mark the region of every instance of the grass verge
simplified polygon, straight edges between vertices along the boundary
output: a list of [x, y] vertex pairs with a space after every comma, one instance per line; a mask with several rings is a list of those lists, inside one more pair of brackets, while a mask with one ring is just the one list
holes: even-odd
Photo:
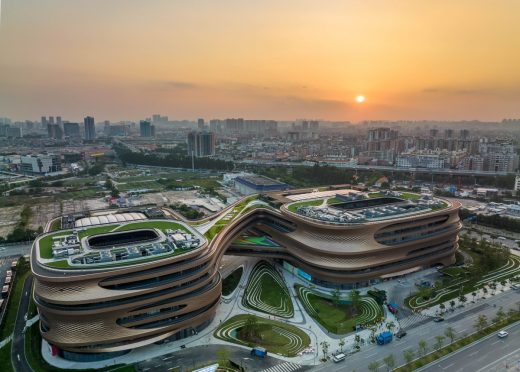
[[21, 296], [22, 296], [23, 288], [25, 281], [30, 275], [30, 271], [27, 269], [26, 271], [17, 273], [15, 277], [14, 281], [9, 298], [2, 323], [0, 326], [0, 340], [2, 340], [9, 336], [13, 332], [14, 328]]
[[14, 372], [14, 370], [11, 361], [11, 349], [12, 341], [10, 341], [0, 349], [0, 363], [1, 371], [4, 372]]

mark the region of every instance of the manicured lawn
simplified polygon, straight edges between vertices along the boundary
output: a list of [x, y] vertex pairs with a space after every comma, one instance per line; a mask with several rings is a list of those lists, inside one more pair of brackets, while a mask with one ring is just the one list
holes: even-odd
[[[87, 236], [111, 232], [124, 231], [147, 228], [157, 228], [163, 231], [170, 229], [175, 230], [179, 229], [184, 231], [189, 232], [185, 227], [175, 222], [169, 221], [151, 221], [149, 222], [138, 222], [123, 224], [111, 224], [100, 226], [92, 227], [78, 233], [78, 237], [81, 239]], [[61, 236], [65, 236], [72, 233], [72, 230], [65, 230], [44, 237], [39, 240], [40, 256], [43, 258], [49, 259], [53, 258], [52, 249], [53, 237]], [[61, 261], [53, 262], [50, 266], [57, 267], [63, 267]]]
[[[311, 341], [309, 337], [303, 330], [291, 325], [251, 315], [242, 314], [233, 317], [220, 326], [214, 333], [214, 337], [233, 343], [250, 346], [258, 346], [266, 348], [268, 352], [291, 357], [297, 355], [298, 352], [310, 345]], [[254, 323], [248, 327], [247, 323], [249, 318], [252, 318]]]
[[330, 300], [314, 295], [309, 295], [308, 299], [311, 305], [316, 312], [318, 317], [318, 321], [328, 329], [335, 329], [337, 334], [352, 332], [356, 324], [355, 316], [352, 312], [353, 310], [351, 305], [347, 304], [340, 304], [336, 305]]
[[[499, 282], [516, 276], [520, 274], [520, 257], [511, 255], [507, 264], [489, 272], [483, 272], [481, 277], [477, 279], [472, 279], [463, 275], [452, 278], [449, 282], [436, 292], [432, 298], [425, 300], [417, 293], [405, 299], [405, 304], [412, 309], [420, 309], [433, 306], [447, 301], [453, 299], [458, 298], [461, 293], [466, 295], [479, 290], [487, 283], [494, 281]], [[449, 269], [456, 273], [458, 268], [447, 268], [442, 270], [444, 271]], [[476, 259], [480, 258], [473, 252], [468, 252]]]
[[463, 268], [459, 267], [448, 267], [440, 270], [440, 272], [452, 277], [456, 277], [465, 275], [465, 274], [469, 272]]
[[399, 196], [403, 199], [410, 200], [416, 200], [420, 199], [421, 195], [413, 193], [401, 192], [401, 196]]
[[291, 298], [288, 290], [281, 276], [271, 265], [264, 261], [260, 261], [254, 268], [250, 275], [242, 302], [244, 306], [269, 314], [281, 317], [289, 318], [294, 315], [294, 310]]
[[1, 371], [4, 372], [14, 372], [11, 361], [11, 351], [12, 341], [10, 341], [2, 348], [0, 348], [0, 363]]
[[42, 238], [38, 241], [40, 252], [40, 256], [43, 258], [49, 259], [53, 258], [52, 251], [52, 249], [53, 237], [60, 236], [65, 236], [72, 233], [72, 230], [68, 230], [64, 231], [60, 231], [59, 233], [49, 235]]
[[354, 313], [351, 305], [345, 301], [335, 304], [331, 299], [323, 297], [300, 285], [295, 285], [300, 300], [309, 315], [311, 316], [330, 332], [337, 334], [344, 334], [354, 331], [356, 325], [366, 326], [380, 320], [384, 315], [382, 308], [371, 297], [361, 297], [360, 309], [358, 314]]
[[61, 229], [61, 219], [56, 219], [51, 223], [50, 230], [51, 231], [57, 231]]
[[320, 200], [313, 200], [298, 202], [291, 204], [288, 206], [288, 210], [292, 212], [296, 212], [297, 208], [305, 206], [319, 206], [323, 204], [323, 200], [319, 199]]
[[223, 296], [227, 296], [231, 294], [239, 284], [241, 277], [243, 273], [243, 267], [239, 267], [223, 280], [222, 289], [222, 294]]
[[156, 221], [152, 222], [138, 222], [126, 224], [119, 227], [114, 231], [124, 231], [137, 229], [150, 228], [156, 228], [164, 231], [168, 229], [176, 230], [179, 229], [184, 231], [189, 232], [185, 227], [175, 222], [167, 221]]
[[83, 266], [80, 267], [76, 266], [70, 266], [67, 260], [63, 260], [45, 263], [47, 264], [44, 265], [56, 268], [77, 270], [86, 269], [93, 268], [91, 269], [105, 268], [118, 267], [122, 266], [135, 265], [168, 258], [182, 254], [187, 252], [191, 250], [178, 249], [173, 252], [167, 255], [154, 257], [150, 257], [146, 259], [142, 259], [137, 261], [123, 262], [119, 262], [112, 264], [103, 265]]
[[260, 300], [264, 303], [270, 306], [276, 307], [280, 304], [281, 297], [285, 297], [287, 295], [283, 288], [281, 288], [278, 282], [271, 276], [267, 275], [263, 275], [261, 278], [260, 283], [262, 290], [260, 294]]
[[111, 224], [113, 225], [107, 225], [89, 228], [84, 231], [80, 231], [78, 234], [79, 239], [81, 239], [87, 236], [89, 236], [106, 233], [110, 232], [118, 227], [118, 225]]
[[328, 198], [327, 203], [328, 205], [333, 204], [341, 203], [345, 201], [339, 199], [339, 198], [334, 197], [329, 199]]

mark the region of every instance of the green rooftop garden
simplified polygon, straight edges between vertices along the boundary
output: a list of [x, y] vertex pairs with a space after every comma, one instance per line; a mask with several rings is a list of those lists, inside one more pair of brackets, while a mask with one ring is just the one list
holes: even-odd
[[[127, 231], [141, 229], [150, 229], [154, 228], [166, 233], [166, 230], [181, 230], [185, 232], [190, 233], [189, 229], [179, 223], [171, 221], [138, 221], [140, 222], [118, 223], [92, 227], [79, 232], [77, 236], [81, 239], [85, 237], [92, 236], [105, 233]], [[48, 235], [41, 238], [38, 243], [40, 251], [41, 258], [48, 259], [53, 259], [52, 250], [53, 238], [58, 237], [63, 237], [72, 234], [72, 230], [63, 230]], [[99, 268], [123, 266], [134, 263], [142, 263], [165, 258], [175, 256], [189, 251], [189, 249], [176, 249], [175, 252], [165, 255], [161, 255], [145, 258], [139, 260], [121, 261], [103, 265], [93, 265], [92, 268]], [[63, 259], [45, 263], [45, 265], [56, 268], [85, 269], [84, 265], [80, 266], [70, 265], [67, 259]], [[91, 253], [95, 255], [97, 253]]]

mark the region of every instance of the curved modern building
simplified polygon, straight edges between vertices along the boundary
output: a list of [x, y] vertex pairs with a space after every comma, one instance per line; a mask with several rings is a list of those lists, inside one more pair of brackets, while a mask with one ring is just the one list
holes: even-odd
[[454, 263], [458, 237], [461, 224], [458, 215], [459, 204], [436, 199], [424, 200], [412, 195], [404, 197], [374, 195], [363, 199], [356, 195], [327, 197], [314, 194], [303, 200], [287, 200], [280, 208], [261, 206], [246, 208], [226, 225], [210, 242], [201, 234], [187, 224], [167, 220], [119, 221], [88, 227], [88, 222], [78, 220], [78, 229], [44, 234], [35, 241], [31, 259], [32, 269], [36, 279], [35, 298], [41, 318], [41, 334], [61, 356], [75, 360], [94, 360], [115, 355], [147, 344], [182, 338], [196, 333], [211, 322], [220, 300], [221, 291], [220, 260], [224, 254], [247, 255], [273, 259], [305, 280], [327, 287], [356, 288], [433, 265]]

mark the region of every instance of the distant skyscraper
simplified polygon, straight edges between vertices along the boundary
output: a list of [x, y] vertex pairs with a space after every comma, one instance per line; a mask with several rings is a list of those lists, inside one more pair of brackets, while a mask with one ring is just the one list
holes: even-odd
[[65, 136], [70, 137], [80, 137], [80, 127], [78, 123], [74, 123], [66, 122], [63, 125], [63, 131]]
[[141, 121], [140, 122], [140, 136], [143, 137], [151, 137], [152, 135], [152, 126], [150, 122], [151, 121], [143, 120]]
[[61, 116], [57, 116], [56, 119], [56, 123], [61, 126], [62, 124], [62, 120]]
[[49, 116], [48, 122], [51, 124], [55, 124], [54, 119], [54, 117], [53, 116]]
[[205, 123], [203, 118], [199, 118], [198, 121], [198, 130], [202, 131], [203, 130], [205, 129]]
[[188, 156], [202, 157], [215, 155], [215, 134], [211, 132], [197, 132], [193, 131], [188, 134], [187, 142], [188, 146]]
[[93, 117], [88, 116], [84, 118], [85, 140], [89, 141], [94, 140], [96, 136], [95, 127], [95, 122]]

